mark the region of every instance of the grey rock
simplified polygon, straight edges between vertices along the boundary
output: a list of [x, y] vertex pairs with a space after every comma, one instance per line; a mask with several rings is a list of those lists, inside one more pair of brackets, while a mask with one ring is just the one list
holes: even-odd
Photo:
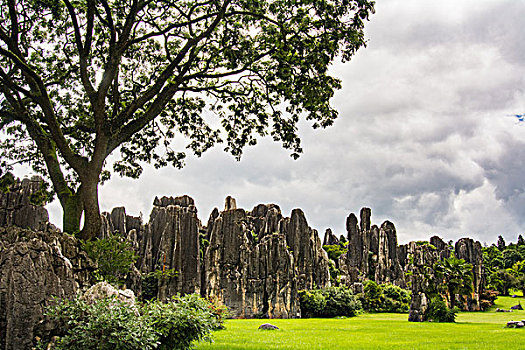
[[268, 323], [266, 323], [261, 325], [257, 328], [260, 330], [276, 330], [280, 329], [276, 326]]
[[4, 350], [27, 349], [31, 348], [35, 335], [45, 338], [49, 335], [55, 326], [43, 316], [44, 309], [53, 302], [52, 296], [60, 298], [71, 298], [78, 289], [89, 284], [89, 273], [96, 267], [79, 248], [78, 240], [68, 235], [56, 231], [38, 232], [15, 227], [0, 228], [0, 335], [0, 349]]
[[507, 310], [499, 308], [498, 308], [494, 311], [499, 312], [511, 312], [514, 310]]
[[483, 265], [483, 256], [481, 243], [470, 238], [460, 238], [455, 245], [455, 254], [458, 259], [463, 259], [468, 263], [473, 264], [473, 280], [474, 292], [472, 296], [467, 296], [467, 309], [470, 311], [480, 311], [479, 297], [483, 291], [485, 283], [485, 275]]
[[327, 253], [322, 248], [321, 242], [317, 231], [310, 228], [307, 223], [305, 216], [302, 210], [298, 209], [293, 209], [290, 218], [283, 218], [281, 226], [281, 231], [286, 237], [287, 244], [293, 255], [298, 274], [298, 290], [307, 289], [322, 288], [330, 285], [329, 264]]
[[410, 285], [412, 295], [408, 320], [412, 322], [421, 322], [426, 320], [425, 315], [428, 308], [429, 298], [426, 294], [432, 284], [437, 282], [432, 272], [427, 270], [427, 266], [431, 266], [436, 262], [445, 254], [429, 244], [418, 245], [416, 242], [410, 242], [407, 246], [407, 260], [404, 264], [408, 273], [408, 277], [407, 284]]
[[115, 297], [122, 302], [131, 306], [135, 306], [135, 296], [133, 291], [129, 289], [121, 290], [117, 289], [108, 283], [106, 282], [100, 282], [90, 287], [84, 294], [83, 292], [82, 299], [91, 304], [99, 300], [111, 297]]
[[204, 294], [209, 297], [216, 298], [229, 307], [231, 314], [235, 317], [253, 317], [288, 318], [300, 316], [297, 294], [299, 289], [329, 286], [328, 257], [322, 248], [318, 233], [308, 226], [303, 212], [297, 209], [293, 210], [290, 218], [283, 217], [278, 206], [273, 204], [265, 205], [257, 205], [250, 213], [240, 209], [225, 210], [217, 216], [213, 214], [214, 220], [209, 220], [207, 225], [209, 241], [209, 245], [204, 258]]
[[329, 228], [327, 229], [326, 229], [324, 238], [323, 242], [323, 246], [328, 245], [335, 245], [339, 244], [339, 240], [336, 235], [333, 234], [331, 229]]
[[225, 200], [225, 206], [224, 211], [237, 209], [236, 202], [236, 201], [233, 197], [229, 196], [227, 196]]
[[30, 200], [32, 194], [38, 191], [42, 184], [42, 179], [37, 176], [30, 178], [25, 178], [22, 180], [16, 179], [14, 184], [10, 186], [9, 190], [6, 194], [0, 191], [0, 226], [4, 227], [13, 225], [18, 227], [27, 228], [39, 231], [43, 231], [47, 230], [49, 223], [47, 210], [41, 206], [33, 205]]
[[525, 325], [525, 323], [522, 321], [508, 321], [506, 327], [509, 328], [523, 328]]

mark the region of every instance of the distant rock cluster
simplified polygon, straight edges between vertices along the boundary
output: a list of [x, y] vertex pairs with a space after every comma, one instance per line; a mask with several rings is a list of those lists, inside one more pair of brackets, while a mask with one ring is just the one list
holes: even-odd
[[[294, 209], [289, 217], [284, 216], [276, 204], [259, 204], [250, 211], [238, 208], [233, 197], [226, 198], [224, 210], [214, 209], [205, 226], [198, 218], [194, 200], [188, 196], [155, 198], [148, 223], [144, 223], [141, 217], [127, 215], [124, 207], [115, 208], [109, 213], [104, 213], [100, 237], [118, 233], [130, 240], [139, 257], [126, 281], [126, 286], [140, 296], [142, 292], [142, 276], [157, 271], [172, 271], [157, 281], [156, 297], [165, 300], [178, 293], [198, 293], [228, 306], [231, 316], [239, 318], [292, 318], [301, 316], [298, 290], [330, 287], [330, 262], [316, 230], [310, 227], [302, 210]], [[72, 236], [61, 234], [49, 221], [45, 208], [31, 204], [30, 195], [40, 188], [40, 179], [34, 178], [15, 182], [7, 193], [0, 193], [0, 335], [0, 349], [27, 349], [34, 334], [48, 327], [42, 314], [43, 308], [51, 302], [51, 296], [70, 297], [78, 290], [90, 286], [90, 273], [97, 267], [80, 249], [80, 243]], [[426, 267], [450, 255], [453, 249], [438, 237], [432, 237], [429, 242], [413, 242], [399, 246], [395, 225], [388, 220], [379, 226], [371, 224], [371, 210], [363, 207], [358, 218], [353, 212], [346, 219], [347, 253], [340, 256], [336, 264], [340, 272], [340, 283], [348, 285], [356, 292], [362, 291], [362, 283], [367, 279], [382, 283], [390, 283], [413, 290], [409, 321], [422, 321], [428, 305]], [[455, 255], [474, 265], [474, 293], [468, 297], [467, 308], [473, 310], [479, 308], [478, 298], [484, 287], [481, 243], [463, 237], [454, 246]], [[339, 239], [328, 229], [324, 238], [324, 245], [339, 244]]]

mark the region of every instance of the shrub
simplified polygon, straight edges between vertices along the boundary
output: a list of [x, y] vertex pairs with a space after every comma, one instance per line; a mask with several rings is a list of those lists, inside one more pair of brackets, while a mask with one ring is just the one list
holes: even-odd
[[313, 317], [355, 316], [362, 308], [360, 301], [356, 298], [348, 288], [342, 286], [340, 287], [331, 287], [324, 289], [320, 289], [308, 291], [300, 291], [299, 294], [302, 316], [306, 318]]
[[218, 324], [215, 329], [224, 329], [224, 320], [230, 316], [229, 312], [227, 307], [223, 304], [216, 298], [209, 298], [208, 301], [209, 302], [208, 309], [211, 314], [217, 319], [218, 323]]
[[327, 253], [330, 260], [337, 261], [341, 255], [346, 253], [348, 250], [346, 244], [337, 244], [333, 245], [324, 245], [323, 248]]
[[485, 290], [480, 296], [480, 306], [481, 310], [486, 310], [492, 306], [494, 305], [496, 299], [499, 294], [497, 291], [491, 290]]
[[452, 309], [448, 308], [446, 304], [440, 296], [436, 296], [430, 300], [429, 305], [425, 314], [425, 321], [442, 322], [455, 322], [456, 315], [458, 311], [457, 307]]
[[90, 305], [79, 297], [59, 302], [47, 310], [47, 316], [53, 320], [59, 322], [60, 337], [54, 349], [70, 349], [74, 350], [87, 349], [109, 350], [122, 349], [126, 350], [151, 349], [189, 349], [194, 341], [209, 339], [211, 331], [222, 326], [222, 320], [210, 311], [210, 303], [196, 295], [189, 295], [182, 297], [176, 297], [167, 303], [155, 301], [133, 307], [114, 298], [99, 299]]
[[94, 304], [89, 304], [78, 297], [72, 300], [65, 300], [48, 309], [47, 316], [59, 322], [60, 338], [55, 348], [59, 350], [64, 349], [79, 350], [90, 349], [107, 350], [122, 349], [155, 349], [159, 344], [159, 336], [155, 331], [152, 324], [146, 321], [142, 315], [136, 316], [135, 309], [115, 298], [109, 298], [98, 300]]
[[397, 286], [390, 284], [385, 284], [381, 286], [385, 299], [385, 300], [382, 306], [382, 312], [405, 313], [409, 311], [411, 299], [411, 294], [409, 291]]
[[360, 301], [354, 296], [350, 289], [343, 287], [329, 287], [323, 291], [325, 296], [326, 302], [326, 306], [323, 313], [321, 313], [322, 317], [349, 316], [347, 317], [355, 316], [362, 308]]
[[210, 304], [204, 299], [195, 294], [182, 297], [174, 297], [170, 302], [164, 303], [156, 301], [144, 304], [143, 313], [146, 320], [153, 325], [155, 331], [159, 336], [160, 344], [158, 348], [163, 350], [174, 349], [189, 349], [194, 341], [208, 340], [212, 330], [220, 328], [221, 324], [217, 318], [210, 312], [209, 308]]
[[375, 281], [366, 281], [364, 288], [364, 293], [362, 297], [362, 303], [366, 311], [380, 312], [405, 313], [409, 311], [411, 296], [409, 291], [397, 286], [389, 284], [378, 285]]
[[384, 298], [381, 287], [374, 281], [369, 280], [365, 282], [364, 289], [364, 301], [365, 309], [369, 311], [380, 311], [384, 300]]
[[89, 241], [82, 243], [82, 248], [93, 261], [97, 262], [99, 270], [95, 271], [97, 280], [104, 280], [111, 284], [121, 285], [127, 273], [131, 272], [131, 267], [136, 261], [138, 257], [132, 247], [131, 242], [117, 234], [110, 234], [108, 238]]
[[303, 290], [298, 292], [301, 310], [302, 317], [306, 318], [317, 317], [320, 315], [326, 306], [326, 299], [324, 295], [321, 290], [313, 290], [309, 291]]

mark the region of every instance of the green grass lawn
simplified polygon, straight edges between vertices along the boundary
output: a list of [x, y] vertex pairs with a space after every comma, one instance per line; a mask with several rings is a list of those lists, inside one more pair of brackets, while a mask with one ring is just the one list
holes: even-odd
[[[508, 309], [520, 301], [525, 308], [525, 298], [500, 297], [494, 308], [487, 312], [459, 313], [455, 324], [437, 323], [413, 323], [407, 321], [408, 314], [364, 314], [357, 317], [342, 319], [282, 319], [262, 320], [258, 319], [240, 320], [227, 320], [225, 329], [213, 333], [214, 343], [199, 343], [196, 349], [366, 349], [525, 349], [525, 329], [508, 329], [504, 327], [507, 321], [525, 319], [525, 311], [517, 311], [510, 313], [495, 313], [495, 307]], [[259, 331], [257, 326], [266, 322], [272, 323], [281, 329], [276, 331]]]

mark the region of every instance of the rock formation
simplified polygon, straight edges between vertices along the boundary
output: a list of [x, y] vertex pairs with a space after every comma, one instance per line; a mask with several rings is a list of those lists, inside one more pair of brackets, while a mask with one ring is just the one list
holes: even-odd
[[328, 245], [335, 245], [339, 244], [339, 239], [333, 234], [331, 229], [329, 228], [327, 229], [326, 229], [324, 238], [323, 242], [323, 246]]
[[348, 236], [348, 253], [339, 259], [338, 264], [344, 275], [342, 279], [345, 284], [361, 283], [364, 279], [370, 279], [380, 283], [391, 283], [401, 286], [405, 286], [404, 274], [402, 266], [403, 258], [398, 257], [397, 233], [393, 223], [386, 221], [379, 228], [375, 225], [371, 225], [371, 210], [368, 208], [362, 208], [360, 212], [360, 220], [359, 224], [356, 216], [352, 213], [347, 217], [346, 225]]
[[373, 239], [376, 235], [372, 235], [371, 243], [372, 252], [377, 254], [377, 258], [374, 271], [374, 278], [377, 283], [390, 283], [404, 287], [405, 283], [404, 273], [401, 267], [397, 253], [398, 249], [396, 230], [394, 224], [389, 221], [385, 221], [379, 230], [379, 235], [377, 253], [376, 253]]
[[43, 316], [43, 309], [53, 301], [52, 297], [65, 298], [73, 296], [77, 290], [90, 284], [90, 272], [94, 270], [95, 266], [79, 248], [78, 241], [72, 237], [56, 231], [35, 231], [12, 226], [0, 228], [0, 336], [0, 349], [27, 349], [31, 348], [35, 333], [45, 337], [53, 327]]
[[37, 176], [30, 178], [25, 178], [21, 181], [18, 179], [11, 185], [6, 193], [0, 192], [0, 226], [5, 227], [14, 225], [15, 226], [41, 231], [47, 230], [49, 224], [47, 210], [41, 206], [32, 204], [32, 195], [39, 191], [42, 185], [42, 179]]
[[482, 247], [479, 241], [475, 241], [470, 238], [462, 238], [455, 243], [455, 254], [458, 259], [463, 259], [468, 263], [473, 264], [473, 294], [467, 297], [467, 307], [469, 311], [479, 311], [480, 307], [479, 300], [485, 284], [483, 261]]
[[127, 215], [123, 207], [114, 208], [110, 214], [103, 213], [103, 227], [101, 236], [118, 233], [129, 239], [133, 243], [139, 257], [134, 270], [128, 278], [126, 285], [137, 292], [141, 291], [140, 275], [160, 271], [165, 272], [158, 280], [156, 297], [163, 300], [178, 293], [199, 293], [201, 280], [199, 252], [199, 232], [201, 224], [197, 216], [197, 210], [191, 197], [187, 196], [169, 197], [155, 198], [154, 205], [148, 224], [143, 225], [141, 218]]
[[[437, 244], [442, 250], [436, 249], [435, 245], [427, 244], [419, 244], [416, 242], [410, 242], [407, 246], [407, 261], [405, 265], [408, 273], [408, 284], [411, 290], [412, 296], [408, 320], [412, 322], [420, 322], [425, 321], [425, 316], [430, 298], [427, 293], [431, 283], [435, 283], [435, 280], [431, 266], [442, 258], [450, 256], [450, 251], [445, 244]], [[435, 243], [441, 240], [437, 237], [433, 237]]]
[[[436, 236], [431, 237], [429, 242], [412, 242], [407, 245], [398, 245], [396, 229], [393, 223], [386, 221], [379, 227], [371, 224], [371, 211], [368, 207], [360, 210], [360, 218], [359, 223], [356, 215], [352, 213], [347, 217], [346, 224], [349, 244], [347, 254], [341, 255], [336, 264], [341, 273], [340, 281], [356, 290], [360, 290], [363, 282], [367, 279], [373, 280], [377, 283], [391, 283], [412, 290], [412, 301], [409, 320], [414, 321], [423, 321], [428, 299], [426, 293], [430, 283], [437, 283], [429, 274], [428, 268], [438, 261], [449, 257], [453, 250], [440, 238]], [[466, 310], [479, 310], [479, 296], [484, 289], [483, 264], [481, 244], [468, 238], [462, 238], [455, 244], [455, 256], [473, 265], [474, 283], [474, 294], [467, 296]], [[327, 235], [324, 240], [332, 238]]]
[[[149, 221], [144, 224], [142, 218], [128, 215], [123, 207], [114, 208], [110, 213], [103, 213], [100, 238], [116, 233], [130, 240], [139, 257], [125, 284], [140, 296], [145, 276], [154, 276], [154, 296], [164, 300], [175, 294], [197, 293], [219, 301], [228, 306], [233, 317], [254, 317], [287, 318], [300, 316], [298, 290], [330, 286], [329, 261], [317, 231], [309, 227], [303, 211], [295, 208], [289, 217], [284, 217], [276, 204], [259, 204], [250, 211], [238, 209], [234, 198], [226, 197], [224, 212], [214, 209], [204, 227], [199, 220], [193, 199], [187, 196], [155, 198]], [[41, 190], [40, 180], [33, 178], [14, 182], [7, 193], [0, 193], [0, 335], [0, 349], [24, 349], [30, 347], [35, 333], [45, 336], [51, 326], [41, 315], [52, 296], [70, 297], [79, 289], [91, 285], [91, 273], [96, 267], [79, 248], [79, 243], [74, 237], [61, 233], [47, 221], [47, 210], [31, 203], [32, 194]], [[413, 291], [409, 321], [423, 321], [428, 302], [427, 292], [432, 281], [428, 267], [451, 255], [451, 248], [436, 235], [427, 242], [412, 242], [406, 245], [398, 245], [396, 229], [393, 223], [386, 221], [379, 227], [371, 224], [371, 210], [363, 207], [358, 218], [353, 212], [346, 219], [348, 250], [336, 263], [342, 283], [351, 286], [354, 291], [361, 292], [366, 279], [408, 287]], [[455, 244], [455, 255], [473, 265], [474, 279], [474, 292], [467, 300], [468, 309], [476, 311], [484, 283], [481, 244], [464, 237]], [[325, 234], [324, 245], [340, 244], [329, 228]]]
[[225, 210], [218, 215], [212, 213], [208, 226], [209, 245], [205, 254], [205, 296], [216, 298], [228, 306], [234, 317], [260, 317], [281, 318], [296, 317], [300, 314], [297, 295], [298, 290], [329, 286], [328, 257], [322, 248], [317, 232], [309, 227], [301, 210], [293, 210], [290, 218], [283, 218], [278, 205], [257, 205], [250, 213], [240, 209]]

